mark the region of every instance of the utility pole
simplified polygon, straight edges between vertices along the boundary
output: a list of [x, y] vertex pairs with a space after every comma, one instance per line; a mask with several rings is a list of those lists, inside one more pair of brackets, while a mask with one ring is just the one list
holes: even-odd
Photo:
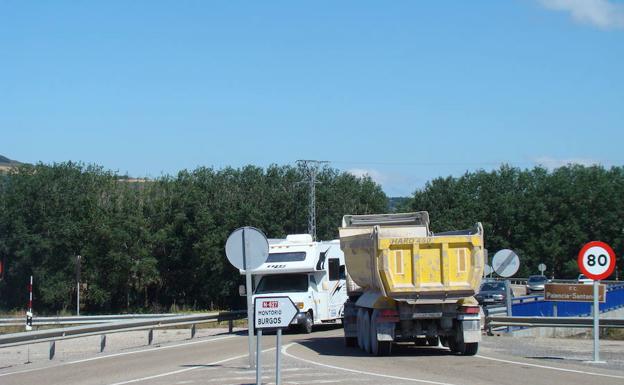
[[316, 204], [315, 187], [317, 183], [316, 179], [320, 165], [329, 163], [328, 161], [310, 160], [298, 160], [297, 163], [298, 165], [306, 170], [308, 174], [309, 194], [309, 205], [308, 228], [308, 232], [312, 237], [313, 240], [316, 241]]

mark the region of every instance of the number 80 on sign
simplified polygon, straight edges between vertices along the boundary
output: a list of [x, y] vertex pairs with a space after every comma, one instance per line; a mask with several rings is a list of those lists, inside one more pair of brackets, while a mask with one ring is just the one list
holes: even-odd
[[612, 274], [615, 267], [615, 253], [609, 245], [603, 242], [597, 241], [593, 241], [586, 244], [579, 253], [578, 258], [578, 263], [580, 271], [589, 278], [595, 280], [602, 280], [608, 277]]

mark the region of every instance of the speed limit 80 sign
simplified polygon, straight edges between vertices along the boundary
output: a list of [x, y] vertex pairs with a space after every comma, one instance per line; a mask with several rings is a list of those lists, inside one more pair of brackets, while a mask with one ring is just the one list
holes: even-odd
[[580, 271], [589, 278], [595, 280], [603, 280], [611, 275], [615, 267], [616, 256], [611, 247], [606, 243], [598, 241], [593, 241], [586, 244], [579, 253], [578, 258], [578, 263]]

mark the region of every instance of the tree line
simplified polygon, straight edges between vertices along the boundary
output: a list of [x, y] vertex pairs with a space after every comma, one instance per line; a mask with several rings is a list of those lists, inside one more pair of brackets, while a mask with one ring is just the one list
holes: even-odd
[[[82, 306], [86, 312], [113, 312], [142, 310], [167, 311], [173, 308], [201, 309], [243, 307], [236, 291], [242, 277], [225, 259], [224, 244], [232, 230], [248, 224], [261, 229], [271, 238], [281, 238], [288, 234], [308, 232], [308, 170], [302, 167], [285, 166], [226, 168], [218, 170], [202, 167], [149, 181], [135, 181], [97, 166], [68, 162], [52, 165], [21, 165], [0, 177], [0, 259], [5, 267], [0, 284], [0, 309], [24, 308], [27, 300], [26, 286], [30, 275], [35, 277], [34, 303], [39, 311], [50, 312], [75, 308], [76, 256], [81, 255]], [[536, 274], [539, 263], [547, 264], [547, 275], [559, 278], [575, 278], [578, 274], [576, 256], [582, 245], [591, 240], [601, 240], [611, 244], [617, 254], [624, 252], [624, 167], [587, 167], [572, 165], [550, 171], [544, 168], [522, 169], [506, 166], [493, 171], [474, 171], [461, 176], [434, 179], [409, 197], [388, 199], [379, 185], [367, 177], [361, 178], [330, 168], [320, 169], [316, 193], [318, 238], [326, 240], [337, 237], [337, 229], [344, 214], [381, 213], [391, 211], [429, 211], [433, 232], [472, 227], [477, 220], [484, 224], [486, 246], [492, 255], [503, 247], [515, 250], [521, 258], [520, 276]], [[619, 257], [619, 272], [624, 266], [624, 258]]]
[[[82, 285], [81, 302], [84, 310], [92, 312], [134, 311], [138, 309], [169, 310], [173, 307], [193, 309], [240, 307], [237, 287], [242, 277], [225, 259], [224, 244], [229, 234], [238, 227], [248, 225], [262, 229], [269, 238], [279, 238], [291, 233], [306, 233], [308, 222], [308, 170], [302, 167], [283, 166], [228, 168], [217, 170], [203, 167], [150, 181], [136, 181], [121, 177], [98, 166], [67, 162], [53, 165], [22, 165], [5, 175], [0, 182], [0, 253], [5, 269], [0, 286], [0, 307], [6, 309], [24, 308], [27, 300], [26, 286], [30, 275], [35, 276], [34, 301], [39, 311], [54, 312], [75, 307], [77, 255], [81, 255], [80, 272]], [[361, 178], [326, 167], [317, 174], [317, 234], [319, 239], [337, 238], [337, 229], [343, 214], [383, 212], [387, 207], [387, 199], [380, 186], [367, 177]]]
[[[612, 167], [568, 165], [551, 171], [541, 167], [522, 169], [506, 166], [490, 172], [483, 171], [469, 172], [459, 177], [438, 178], [427, 183], [423, 189], [416, 192], [405, 208], [415, 210], [427, 209], [430, 213], [432, 230], [437, 231], [471, 227], [477, 219], [484, 224], [486, 247], [489, 251], [490, 260], [496, 251], [506, 248], [516, 251], [522, 263], [517, 276], [525, 277], [531, 274], [539, 274], [538, 265], [543, 262], [547, 267], [546, 275], [557, 278], [574, 278], [578, 277], [577, 256], [583, 244], [593, 240], [600, 240], [609, 243], [619, 257], [617, 267], [619, 279], [624, 263], [624, 167]], [[610, 279], [617, 277], [615, 272]]]

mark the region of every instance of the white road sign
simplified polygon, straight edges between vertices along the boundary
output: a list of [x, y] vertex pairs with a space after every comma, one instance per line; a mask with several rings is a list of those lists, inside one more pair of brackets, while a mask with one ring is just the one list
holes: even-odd
[[603, 242], [597, 241], [593, 241], [586, 244], [579, 253], [577, 262], [582, 273], [589, 278], [595, 280], [602, 280], [608, 278], [612, 273], [615, 267], [615, 253], [609, 245]]
[[254, 307], [255, 311], [254, 324], [257, 329], [269, 329], [284, 328], [288, 327], [298, 312], [298, 309], [289, 297], [284, 296], [280, 297], [256, 297]]
[[544, 263], [540, 263], [538, 266], [538, 270], [543, 274], [546, 270], [546, 265]]
[[259, 230], [249, 226], [235, 229], [227, 239], [225, 249], [227, 258], [232, 265], [241, 270], [252, 270], [257, 268], [265, 262], [269, 253], [269, 245], [266, 236]]
[[518, 271], [520, 264], [519, 258], [516, 253], [508, 249], [504, 249], [497, 252], [494, 256], [492, 262], [492, 267], [497, 274], [502, 277], [511, 277]]

